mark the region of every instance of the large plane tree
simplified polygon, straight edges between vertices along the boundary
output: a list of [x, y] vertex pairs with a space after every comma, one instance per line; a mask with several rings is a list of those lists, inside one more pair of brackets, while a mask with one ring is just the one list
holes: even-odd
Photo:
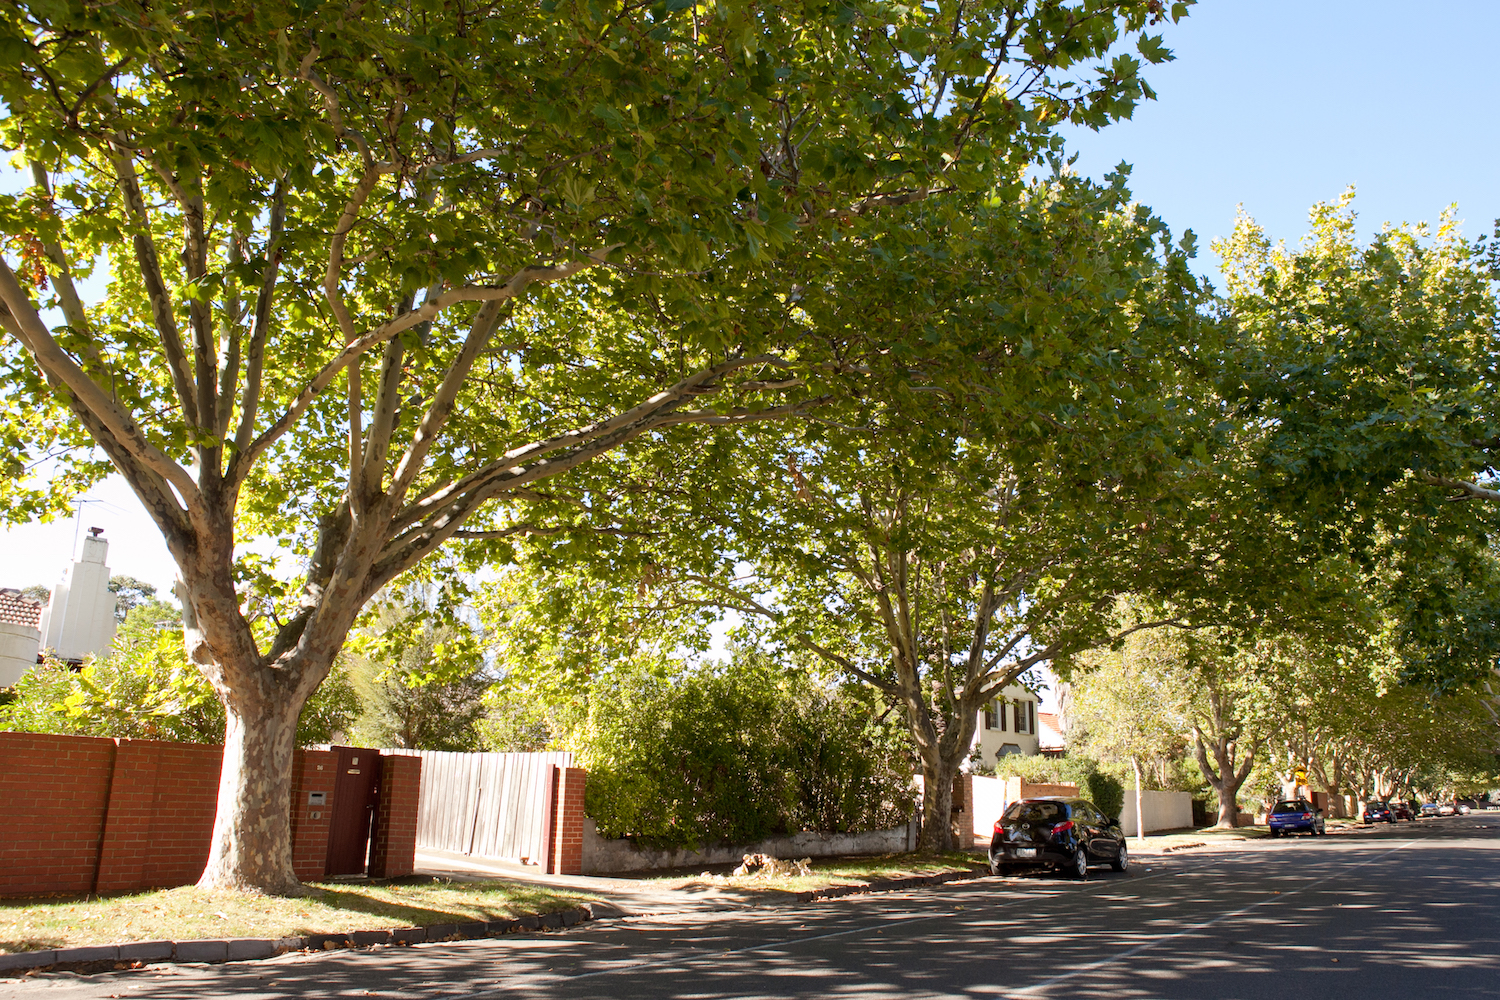
[[[1145, 626], [1112, 620], [1117, 597], [1134, 592], [1178, 594], [1181, 609], [1165, 617], [1180, 623], [1251, 600], [1266, 536], [1247, 526], [1256, 516], [1232, 498], [1232, 439], [1218, 400], [1205, 382], [1216, 329], [1196, 312], [1202, 292], [1187, 268], [1188, 246], [1173, 245], [1162, 222], [1132, 204], [1121, 175], [1104, 187], [1064, 176], [1036, 183], [1019, 202], [955, 218], [937, 198], [867, 231], [869, 263], [799, 259], [796, 324], [807, 343], [850, 330], [925, 343], [920, 359], [873, 351], [864, 362], [868, 394], [789, 426], [764, 424], [729, 435], [641, 439], [587, 471], [535, 510], [527, 560], [567, 579], [567, 600], [502, 580], [495, 588], [493, 623], [518, 674], [594, 674], [627, 652], [600, 631], [665, 648], [703, 642], [703, 623], [728, 610], [789, 662], [820, 661], [827, 673], [863, 686], [905, 722], [924, 780], [922, 850], [950, 848], [952, 787], [985, 706], [1028, 671]], [[588, 606], [587, 628], [566, 628], [576, 606]], [[580, 531], [603, 529], [615, 534], [580, 546]]]
[[[310, 0], [174, 3], [19, 0], [0, 11], [0, 143], [24, 169], [0, 201], [0, 380], [9, 468], [0, 490], [5, 517], [19, 521], [61, 509], [77, 487], [118, 469], [161, 531], [182, 575], [188, 654], [224, 700], [228, 721], [217, 818], [203, 886], [298, 892], [289, 851], [289, 765], [299, 709], [328, 672], [357, 614], [374, 593], [454, 540], [497, 531], [514, 503], [630, 440], [681, 423], [729, 424], [802, 414], [860, 381], [860, 358], [836, 344], [790, 341], [773, 261], [785, 246], [848, 234], [885, 209], [943, 192], [1010, 191], [1065, 121], [1100, 127], [1151, 95], [1123, 41], [1154, 62], [1167, 56], [1148, 26], [1186, 11], [1158, 0], [946, 0], [918, 6], [858, 0], [751, 3], [429, 0], [395, 6]], [[26, 473], [46, 458], [51, 478], [39, 483]]]

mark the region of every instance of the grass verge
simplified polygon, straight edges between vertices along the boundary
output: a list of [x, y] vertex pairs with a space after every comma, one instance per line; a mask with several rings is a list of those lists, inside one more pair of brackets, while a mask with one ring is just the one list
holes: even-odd
[[942, 855], [903, 854], [869, 857], [835, 858], [817, 858], [810, 862], [811, 876], [761, 878], [730, 875], [728, 866], [717, 866], [706, 873], [697, 875], [666, 875], [642, 879], [643, 884], [656, 888], [671, 889], [699, 888], [710, 885], [753, 891], [805, 892], [843, 885], [859, 885], [881, 880], [944, 874], [988, 871], [984, 859], [974, 853], [953, 852]]
[[178, 940], [247, 937], [270, 938], [322, 932], [338, 932], [510, 918], [571, 908], [595, 898], [586, 894], [529, 884], [495, 881], [459, 883], [435, 880], [429, 883], [373, 885], [337, 883], [309, 884], [314, 894], [304, 899], [206, 891], [185, 887], [115, 897], [0, 901], [0, 954], [49, 948], [163, 939]]

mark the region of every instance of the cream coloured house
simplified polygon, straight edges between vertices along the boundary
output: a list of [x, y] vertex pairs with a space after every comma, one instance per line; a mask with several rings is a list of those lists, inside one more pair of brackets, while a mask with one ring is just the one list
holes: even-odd
[[999, 757], [1010, 754], [1037, 755], [1041, 750], [1038, 696], [1019, 685], [1010, 685], [981, 713], [973, 744], [978, 751], [978, 765], [993, 765]]

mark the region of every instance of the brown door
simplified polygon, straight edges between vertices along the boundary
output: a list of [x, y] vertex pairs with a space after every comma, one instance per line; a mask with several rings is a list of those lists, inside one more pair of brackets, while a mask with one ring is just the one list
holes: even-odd
[[336, 746], [329, 748], [338, 754], [338, 768], [331, 811], [326, 871], [328, 875], [358, 875], [366, 872], [370, 832], [379, 794], [380, 756], [376, 750]]

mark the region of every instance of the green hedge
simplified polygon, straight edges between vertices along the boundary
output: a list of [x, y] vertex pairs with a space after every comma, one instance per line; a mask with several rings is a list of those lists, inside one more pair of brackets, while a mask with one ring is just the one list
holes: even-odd
[[665, 678], [635, 675], [591, 694], [588, 721], [570, 740], [589, 774], [585, 805], [603, 837], [634, 837], [655, 846], [693, 846], [718, 842], [743, 843], [797, 831], [849, 832], [893, 827], [910, 817], [914, 803], [913, 762], [902, 735], [893, 725], [873, 726], [864, 704], [810, 681], [738, 666]]

